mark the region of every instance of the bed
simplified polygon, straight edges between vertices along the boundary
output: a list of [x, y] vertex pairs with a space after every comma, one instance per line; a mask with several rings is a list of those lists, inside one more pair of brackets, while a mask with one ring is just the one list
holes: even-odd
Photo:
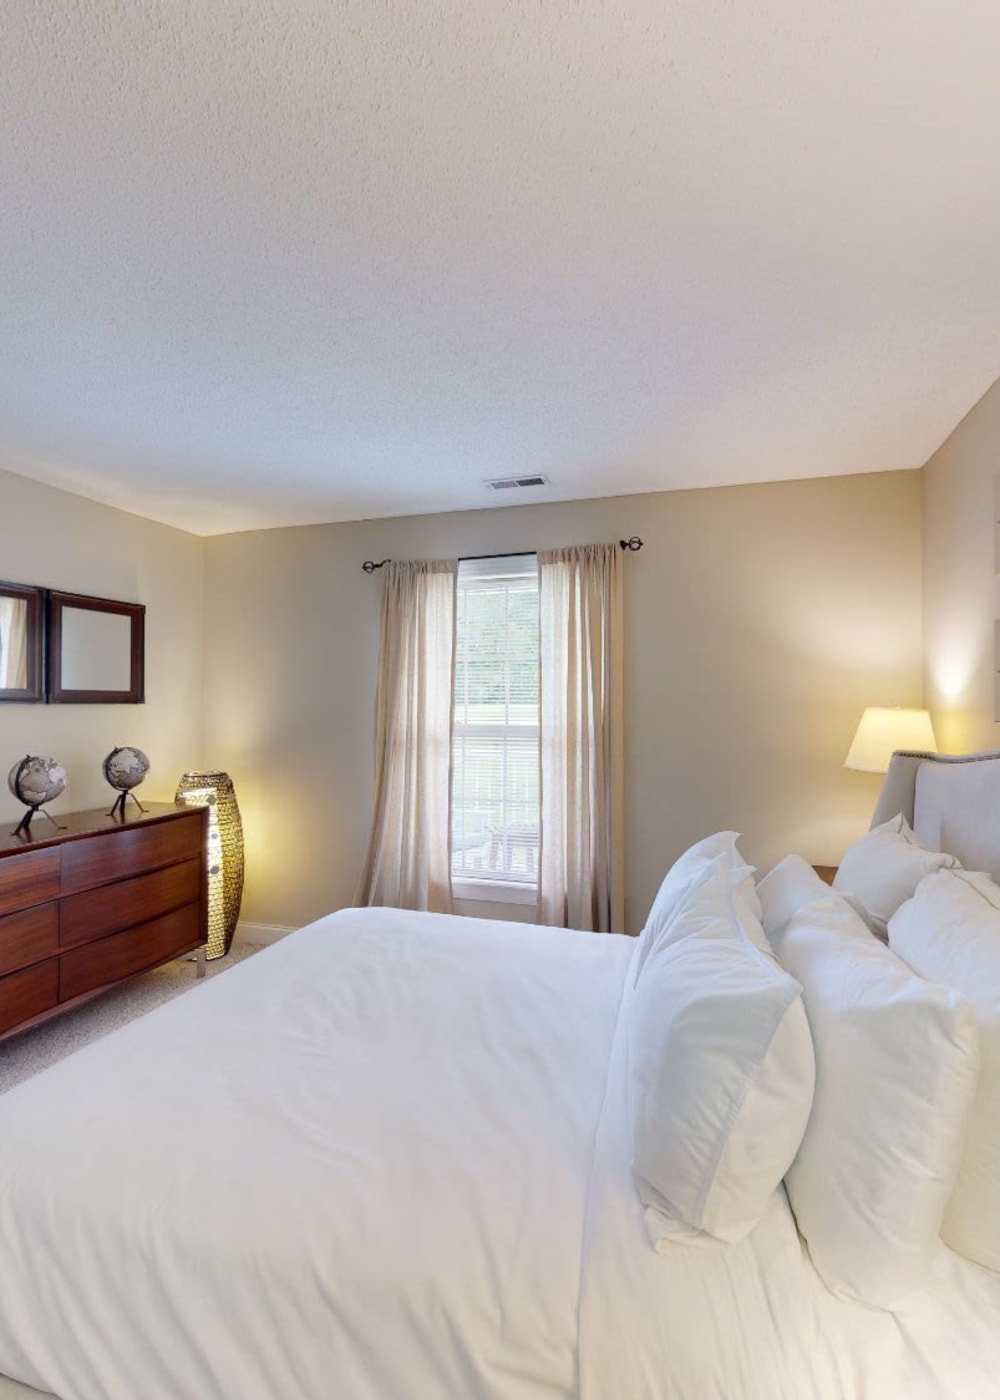
[[[382, 909], [339, 911], [0, 1096], [0, 1398], [10, 1400], [273, 1400], [820, 1400], [985, 1400], [1000, 1393], [1000, 1275], [944, 1250], [921, 1297], [901, 1316], [835, 1298], [816, 1275], [780, 1188], [758, 1226], [739, 1244], [651, 1249], [635, 1187], [627, 1111], [627, 1017], [638, 946], [629, 938]], [[970, 836], [980, 865], [1000, 876], [1000, 832], [982, 849], [982, 828], [1000, 809], [1000, 761], [995, 754], [949, 765], [922, 755], [895, 759], [885, 790], [920, 830]]]

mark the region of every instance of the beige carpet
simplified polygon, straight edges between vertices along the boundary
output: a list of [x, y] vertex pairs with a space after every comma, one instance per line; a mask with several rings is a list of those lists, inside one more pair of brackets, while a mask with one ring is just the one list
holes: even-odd
[[[160, 967], [81, 1006], [0, 1044], [0, 1093], [10, 1088], [76, 1050], [133, 1019], [142, 1015], [196, 985], [196, 966], [194, 960], [177, 960]], [[260, 951], [261, 945], [237, 939], [228, 956], [207, 963], [206, 977], [213, 977]]]

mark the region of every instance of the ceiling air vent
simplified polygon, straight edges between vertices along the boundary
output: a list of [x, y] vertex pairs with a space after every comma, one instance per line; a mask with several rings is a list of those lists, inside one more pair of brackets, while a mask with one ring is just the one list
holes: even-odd
[[545, 475], [532, 475], [530, 476], [500, 478], [486, 481], [487, 488], [494, 491], [500, 491], [545, 486], [551, 483]]

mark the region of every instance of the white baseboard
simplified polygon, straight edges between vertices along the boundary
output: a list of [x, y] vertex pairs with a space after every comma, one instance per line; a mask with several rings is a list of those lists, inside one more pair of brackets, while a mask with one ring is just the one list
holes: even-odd
[[270, 944], [278, 941], [296, 929], [290, 926], [270, 925], [244, 921], [240, 920], [237, 926], [235, 937], [239, 940], [259, 944]]

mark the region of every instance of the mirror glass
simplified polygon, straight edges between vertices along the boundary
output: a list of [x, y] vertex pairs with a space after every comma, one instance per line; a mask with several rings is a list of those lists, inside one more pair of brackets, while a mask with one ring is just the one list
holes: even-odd
[[65, 607], [62, 619], [62, 687], [71, 690], [103, 690], [123, 691], [129, 689], [131, 674], [131, 619], [121, 614], [89, 611], [76, 607]]
[[48, 697], [50, 703], [141, 703], [144, 698], [144, 606], [51, 591], [49, 596], [48, 657], [49, 682]]
[[24, 689], [27, 684], [27, 637], [28, 605], [25, 599], [0, 596], [0, 689]]
[[0, 701], [38, 701], [43, 698], [42, 679], [42, 589], [0, 582]]

